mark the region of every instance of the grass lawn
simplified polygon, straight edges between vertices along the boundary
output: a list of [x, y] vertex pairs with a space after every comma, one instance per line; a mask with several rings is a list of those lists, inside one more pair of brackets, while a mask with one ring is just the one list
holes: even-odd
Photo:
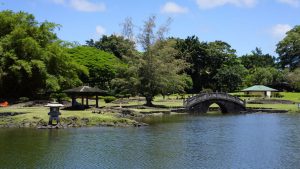
[[[247, 104], [246, 106], [250, 108], [270, 108], [280, 110], [287, 110], [290, 112], [300, 112], [300, 109], [298, 109], [298, 105], [296, 104]], [[300, 93], [292, 92], [280, 92], [281, 96], [282, 95], [284, 96], [281, 98], [276, 98], [272, 97], [271, 99], [284, 100], [288, 100], [296, 103], [300, 103]], [[262, 98], [252, 97], [243, 97], [240, 99], [252, 100], [256, 99], [260, 99]], [[240, 93], [230, 93], [233, 94], [238, 94], [242, 95], [244, 93], [238, 92]]]
[[299, 103], [300, 103], [300, 93], [290, 92], [280, 92], [280, 95], [281, 93], [284, 97], [282, 99], [293, 101]]
[[300, 108], [299, 110], [297, 104], [247, 104], [247, 107], [250, 108], [267, 108], [279, 110], [288, 110], [290, 112], [299, 112]]
[[[49, 118], [48, 111], [49, 113], [49, 108], [45, 107], [15, 107], [14, 106], [10, 107], [0, 108], [0, 113], [14, 112], [21, 113], [25, 113], [23, 114], [14, 116], [4, 117], [0, 118], [0, 124], [4, 124], [10, 122], [16, 123], [20, 123], [26, 121], [33, 122], [37, 122], [41, 120], [48, 122]], [[117, 117], [114, 113], [98, 114], [92, 113], [92, 112], [91, 108], [87, 110], [75, 110], [77, 111], [69, 110], [61, 110], [61, 116], [60, 116], [62, 120], [67, 118], [70, 117], [75, 117], [80, 120], [81, 119], [85, 118], [89, 119], [88, 125], [94, 125], [102, 123], [122, 123], [131, 124], [135, 122], [136, 121], [125, 118], [121, 118]]]

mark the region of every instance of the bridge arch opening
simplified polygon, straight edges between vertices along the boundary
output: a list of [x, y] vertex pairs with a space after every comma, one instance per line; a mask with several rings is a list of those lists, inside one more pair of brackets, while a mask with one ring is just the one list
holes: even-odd
[[217, 102], [212, 102], [208, 104], [208, 108], [206, 113], [211, 114], [224, 114], [228, 113], [228, 111], [225, 105], [222, 104]]

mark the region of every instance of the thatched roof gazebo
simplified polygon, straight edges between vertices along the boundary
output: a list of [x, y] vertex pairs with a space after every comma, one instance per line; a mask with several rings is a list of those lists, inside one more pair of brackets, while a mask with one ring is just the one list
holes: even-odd
[[92, 96], [96, 96], [96, 105], [97, 109], [99, 107], [98, 96], [101, 95], [105, 95], [106, 93], [107, 92], [96, 87], [84, 86], [80, 86], [75, 88], [64, 90], [63, 92], [71, 96], [72, 100], [72, 107], [75, 107], [77, 103], [76, 100], [77, 97], [81, 97], [82, 99], [82, 103], [81, 103], [84, 107], [84, 98], [86, 98], [86, 105], [88, 108], [88, 98]]

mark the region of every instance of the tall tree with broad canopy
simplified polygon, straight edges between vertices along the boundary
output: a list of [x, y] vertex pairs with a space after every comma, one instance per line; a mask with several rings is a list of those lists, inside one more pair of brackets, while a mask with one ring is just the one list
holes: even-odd
[[228, 92], [233, 92], [237, 90], [242, 85], [244, 81], [243, 81], [246, 76], [248, 72], [247, 69], [239, 62], [241, 61], [236, 58], [226, 62], [228, 63], [222, 64], [222, 65], [220, 69], [218, 69], [216, 74], [213, 78], [216, 82], [216, 86], [219, 91]]
[[177, 39], [177, 43], [176, 48], [180, 51], [178, 57], [187, 61], [191, 66], [184, 71], [192, 77], [193, 83], [193, 92], [198, 92], [206, 88], [217, 90], [221, 90], [220, 87], [219, 82], [217, 82], [218, 78], [214, 78], [217, 74], [221, 67], [225, 64], [232, 63], [228, 61], [236, 58], [235, 51], [228, 43], [221, 41], [217, 41], [206, 43], [208, 42], [200, 42], [197, 36], [187, 37], [185, 40]]
[[283, 69], [287, 67], [292, 70], [300, 67], [300, 25], [298, 25], [286, 33], [286, 37], [277, 44], [276, 52], [279, 54], [280, 64], [282, 69]]
[[36, 97], [41, 93], [45, 93], [47, 91], [56, 91], [82, 84], [78, 76], [80, 72], [87, 73], [85, 68], [76, 64], [67, 56], [66, 51], [65, 43], [58, 39], [53, 30], [59, 26], [57, 24], [46, 22], [38, 23], [35, 19], [33, 15], [23, 12], [19, 12], [15, 13], [8, 10], [0, 12], [0, 77], [1, 81], [0, 86], [0, 96], [8, 98], [29, 97], [31, 98]]

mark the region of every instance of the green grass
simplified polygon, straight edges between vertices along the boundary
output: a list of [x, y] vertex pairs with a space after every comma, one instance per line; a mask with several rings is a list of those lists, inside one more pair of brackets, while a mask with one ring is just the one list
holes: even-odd
[[291, 112], [298, 112], [300, 109], [299, 110], [297, 104], [247, 104], [247, 107], [250, 108], [266, 108], [278, 110], [287, 110]]
[[[250, 108], [267, 108], [279, 110], [287, 110], [290, 112], [300, 112], [300, 111], [297, 104], [247, 104], [246, 106]], [[288, 100], [296, 103], [300, 103], [300, 93], [294, 92], [280, 92], [281, 96], [282, 95], [284, 96], [281, 98], [277, 98], [271, 97], [271, 99], [284, 100]], [[259, 97], [243, 97], [241, 99], [252, 100], [259, 99], [263, 99]], [[244, 93], [240, 92], [236, 92], [238, 93], [230, 93], [233, 94], [238, 94], [242, 95]]]
[[300, 104], [300, 93], [290, 92], [280, 92], [280, 95], [281, 93], [284, 97], [280, 99], [291, 100], [289, 101], [299, 102]]
[[[43, 107], [8, 107], [4, 108], [0, 108], [0, 113], [10, 112], [14, 112], [25, 113], [23, 114], [14, 116], [6, 117], [2, 117], [0, 121], [0, 124], [6, 124], [10, 122], [16, 123], [20, 123], [25, 121], [30, 122], [37, 122], [41, 120], [48, 122], [49, 118], [48, 111], [49, 113], [49, 108]], [[131, 124], [135, 122], [134, 120], [116, 117], [114, 113], [98, 114], [92, 113], [92, 112], [92, 109], [77, 111], [65, 110], [61, 110], [61, 119], [65, 119], [69, 117], [75, 117], [80, 120], [80, 119], [87, 118], [89, 119], [89, 125], [93, 125], [101, 123], [122, 123]]]

